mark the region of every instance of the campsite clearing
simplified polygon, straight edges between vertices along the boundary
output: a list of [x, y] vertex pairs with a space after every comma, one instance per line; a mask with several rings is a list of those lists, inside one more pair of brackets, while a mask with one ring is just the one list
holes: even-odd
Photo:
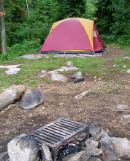
[[[97, 123], [106, 129], [107, 128], [111, 130], [113, 136], [126, 137], [130, 138], [130, 119], [123, 116], [129, 114], [130, 106], [130, 74], [126, 73], [127, 70], [130, 69], [130, 62], [128, 59], [124, 59], [124, 57], [130, 57], [128, 51], [119, 48], [114, 46], [108, 46], [108, 51], [105, 52], [102, 57], [71, 58], [53, 58], [53, 55], [49, 55], [49, 59], [45, 58], [42, 58], [38, 60], [26, 60], [19, 58], [15, 60], [7, 61], [1, 61], [0, 63], [1, 65], [14, 64], [21, 64], [21, 70], [18, 74], [14, 75], [7, 75], [4, 73], [4, 69], [0, 69], [0, 86], [1, 90], [13, 84], [25, 84], [31, 88], [35, 87], [41, 89], [45, 96], [45, 102], [37, 108], [33, 110], [26, 111], [21, 109], [16, 105], [3, 113], [0, 113], [0, 122], [1, 126], [0, 137], [0, 144], [3, 145], [15, 136], [24, 133], [28, 133], [60, 117], [66, 117], [73, 120], [80, 121], [86, 123], [89, 121], [93, 121]], [[59, 82], [51, 81], [49, 77], [45, 78], [39, 77], [40, 71], [43, 70], [50, 70], [59, 68], [65, 65], [66, 61], [73, 61], [74, 65], [79, 68], [78, 70], [84, 72], [84, 77], [86, 72], [89, 74], [85, 77], [85, 81], [75, 84], [73, 82], [71, 78], [72, 72], [63, 73], [69, 78], [69, 81], [64, 83]], [[117, 107], [120, 105], [128, 106], [128, 110], [123, 111], [119, 111]], [[88, 91], [86, 95], [81, 99], [77, 99], [74, 97], [86, 91]]]

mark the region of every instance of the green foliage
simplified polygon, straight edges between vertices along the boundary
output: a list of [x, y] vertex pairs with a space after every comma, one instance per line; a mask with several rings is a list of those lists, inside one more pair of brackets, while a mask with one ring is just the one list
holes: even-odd
[[114, 0], [112, 1], [112, 5], [113, 13], [112, 11], [113, 20], [113, 24], [110, 29], [112, 34], [115, 35], [115, 39], [117, 39], [117, 42], [121, 45], [130, 45], [130, 1], [118, 0]]
[[[6, 34], [8, 50], [8, 53], [13, 53], [10, 55], [20, 55], [25, 52], [23, 52], [23, 44], [25, 44], [25, 49], [27, 52], [31, 49], [26, 47], [27, 42], [32, 41], [38, 40], [38, 44], [39, 48], [44, 41], [49, 32], [50, 29], [53, 23], [62, 19], [70, 17], [83, 17], [95, 20], [98, 30], [101, 35], [106, 42], [115, 42], [121, 45], [129, 45], [130, 43], [130, 1], [120, 0], [75, 0], [38, 0], [32, 1], [34, 0], [28, 0], [29, 4], [29, 15], [26, 8], [26, 0], [9, 0], [4, 2], [4, 7], [6, 11], [5, 21], [6, 23]], [[21, 52], [21, 53], [17, 52], [18, 47]], [[16, 52], [11, 52], [16, 49]], [[3, 57], [8, 57], [7, 55]], [[0, 49], [1, 51], [1, 44]]]
[[85, 12], [84, 17], [87, 17], [85, 18], [96, 20], [97, 19], [95, 15], [95, 14], [97, 10], [96, 3], [99, 1], [97, 0], [86, 0], [85, 8]]
[[85, 5], [86, 1], [84, 0], [66, 0], [67, 4], [69, 5], [68, 14], [69, 17], [82, 17], [84, 15], [85, 11]]
[[130, 1], [118, 0], [107, 0], [101, 1], [103, 0], [98, 0], [98, 2], [96, 4], [97, 9], [95, 15], [97, 19], [96, 23], [98, 27], [99, 32], [103, 34], [106, 41], [111, 42], [115, 41], [117, 43], [121, 45], [129, 45], [130, 43], [130, 18], [129, 20], [130, 14]]
[[15, 44], [12, 46], [7, 48], [7, 54], [5, 55], [0, 55], [0, 59], [5, 59], [9, 60], [7, 59], [12, 59], [16, 57], [20, 56], [24, 54], [33, 53], [39, 51], [40, 47], [40, 39], [36, 39], [36, 40], [29, 41], [25, 40], [20, 44]]

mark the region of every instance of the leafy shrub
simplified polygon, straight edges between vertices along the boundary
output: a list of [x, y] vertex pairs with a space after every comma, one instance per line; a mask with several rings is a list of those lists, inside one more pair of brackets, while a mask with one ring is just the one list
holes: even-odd
[[36, 39], [36, 40], [29, 41], [25, 40], [20, 44], [15, 44], [12, 46], [7, 48], [7, 54], [3, 55], [0, 55], [0, 59], [12, 59], [16, 57], [21, 56], [25, 54], [33, 53], [39, 51], [41, 46], [40, 41], [40, 39]]

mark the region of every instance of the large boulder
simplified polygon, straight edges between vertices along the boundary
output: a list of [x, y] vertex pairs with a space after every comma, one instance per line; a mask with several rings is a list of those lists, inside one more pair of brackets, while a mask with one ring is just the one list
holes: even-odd
[[42, 161], [53, 161], [52, 156], [52, 155], [49, 148], [46, 144], [42, 144], [41, 148], [42, 147], [41, 149], [42, 153]]
[[40, 148], [38, 144], [33, 140], [25, 137], [27, 136], [24, 134], [21, 135], [16, 137], [8, 143], [7, 147], [8, 149], [8, 153], [10, 161], [39, 161], [40, 159]]
[[130, 159], [130, 142], [127, 138], [123, 138], [111, 137], [111, 141], [117, 154], [121, 157], [126, 157]]
[[92, 122], [89, 122], [88, 125], [89, 129], [89, 133], [93, 140], [98, 141], [100, 140], [98, 139], [100, 139], [102, 135], [104, 130], [99, 126]]
[[1, 111], [5, 108], [9, 106], [10, 104], [14, 103], [20, 99], [26, 88], [24, 85], [14, 85], [8, 88], [2, 93], [0, 95], [0, 111]]
[[103, 151], [102, 156], [103, 161], [118, 161], [118, 160], [117, 156], [113, 147], [111, 147], [111, 145], [104, 142], [100, 142], [100, 147], [102, 150]]
[[23, 109], [27, 109], [25, 110], [32, 109], [40, 104], [44, 101], [44, 96], [42, 91], [35, 89], [31, 90], [27, 90], [23, 96], [21, 100], [19, 106]]

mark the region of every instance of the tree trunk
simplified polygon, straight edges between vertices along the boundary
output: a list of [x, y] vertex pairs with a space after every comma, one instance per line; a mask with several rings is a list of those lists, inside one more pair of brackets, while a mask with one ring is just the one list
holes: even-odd
[[[0, 16], [1, 22], [1, 33], [2, 47], [2, 54], [6, 54], [6, 39], [5, 26], [4, 15], [2, 15]], [[4, 3], [3, 5], [4, 1], [2, 0], [0, 0], [0, 12], [3, 12], [4, 10]]]
[[5, 27], [4, 16], [1, 16], [1, 32], [2, 46], [2, 54], [6, 54], [6, 40]]

